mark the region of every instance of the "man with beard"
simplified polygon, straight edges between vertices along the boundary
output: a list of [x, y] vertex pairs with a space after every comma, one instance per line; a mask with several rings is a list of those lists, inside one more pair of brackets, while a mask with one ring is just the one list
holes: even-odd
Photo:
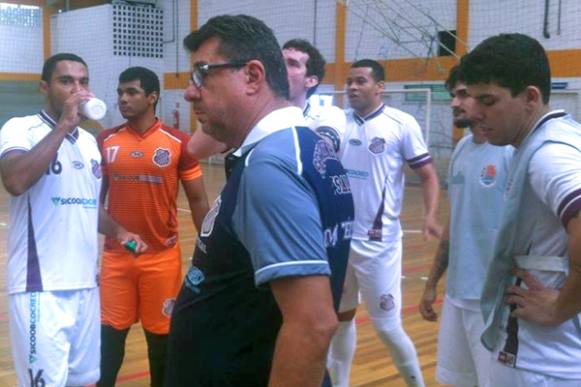
[[336, 152], [340, 152], [341, 138], [344, 134], [346, 120], [344, 111], [335, 106], [314, 106], [310, 104], [309, 99], [315, 92], [323, 80], [325, 73], [325, 61], [318, 49], [309, 42], [302, 39], [291, 39], [283, 45], [282, 51], [288, 73], [289, 87], [289, 99], [292, 104], [302, 109], [307, 125], [330, 143]]
[[480, 298], [498, 227], [503, 200], [503, 193], [507, 182], [508, 168], [514, 149], [510, 146], [499, 147], [489, 144], [480, 128], [471, 124], [469, 117], [469, 110], [474, 101], [468, 94], [466, 86], [459, 77], [459, 66], [451, 69], [446, 85], [452, 97], [451, 105], [455, 127], [470, 128], [471, 134], [459, 141], [451, 157], [448, 174], [448, 190], [450, 202], [450, 217], [436, 253], [420, 304], [420, 313], [427, 321], [436, 321], [438, 317], [432, 306], [437, 296], [437, 283], [448, 269], [446, 290], [438, 341], [438, 359], [436, 378], [439, 383], [461, 386], [484, 386], [488, 378], [490, 354], [480, 342], [480, 336], [484, 328], [484, 323], [480, 309]]

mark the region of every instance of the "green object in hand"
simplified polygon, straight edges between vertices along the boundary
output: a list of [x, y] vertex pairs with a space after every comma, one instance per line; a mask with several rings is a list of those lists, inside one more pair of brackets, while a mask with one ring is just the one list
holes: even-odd
[[133, 253], [136, 253], [137, 243], [135, 240], [131, 240], [127, 242], [124, 245], [125, 248]]

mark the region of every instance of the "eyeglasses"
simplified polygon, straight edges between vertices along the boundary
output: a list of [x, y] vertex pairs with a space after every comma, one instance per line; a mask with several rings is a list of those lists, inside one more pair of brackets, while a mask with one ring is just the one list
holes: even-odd
[[231, 62], [222, 63], [218, 64], [214, 64], [198, 63], [194, 64], [194, 69], [191, 74], [190, 80], [192, 84], [199, 88], [203, 87], [204, 80], [210, 70], [214, 69], [223, 68], [241, 68], [245, 66], [249, 61], [233, 61]]

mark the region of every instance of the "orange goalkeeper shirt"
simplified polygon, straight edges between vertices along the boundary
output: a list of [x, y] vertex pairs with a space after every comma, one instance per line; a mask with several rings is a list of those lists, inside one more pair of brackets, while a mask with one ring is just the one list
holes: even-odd
[[[103, 172], [108, 180], [108, 211], [115, 220], [129, 231], [139, 234], [149, 246], [150, 251], [162, 250], [177, 243], [177, 198], [179, 187], [179, 180], [188, 181], [202, 177], [202, 172], [198, 162], [187, 153], [186, 148], [190, 135], [166, 126], [158, 118], [154, 125], [142, 134], [125, 124], [102, 132], [98, 135], [97, 140], [102, 154]], [[105, 251], [119, 251], [124, 249], [115, 239], [107, 237], [105, 243]]]

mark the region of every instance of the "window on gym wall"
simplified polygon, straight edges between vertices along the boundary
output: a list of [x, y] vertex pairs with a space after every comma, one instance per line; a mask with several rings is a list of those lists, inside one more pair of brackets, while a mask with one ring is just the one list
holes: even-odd
[[43, 57], [42, 38], [42, 11], [40, 7], [13, 3], [0, 2], [0, 67], [0, 127], [11, 117], [32, 114], [41, 109], [43, 102], [43, 97], [39, 90], [38, 81], [30, 79], [40, 72]]
[[41, 14], [40, 7], [16, 4], [4, 3], [0, 2], [0, 25], [27, 27], [39, 27]]

